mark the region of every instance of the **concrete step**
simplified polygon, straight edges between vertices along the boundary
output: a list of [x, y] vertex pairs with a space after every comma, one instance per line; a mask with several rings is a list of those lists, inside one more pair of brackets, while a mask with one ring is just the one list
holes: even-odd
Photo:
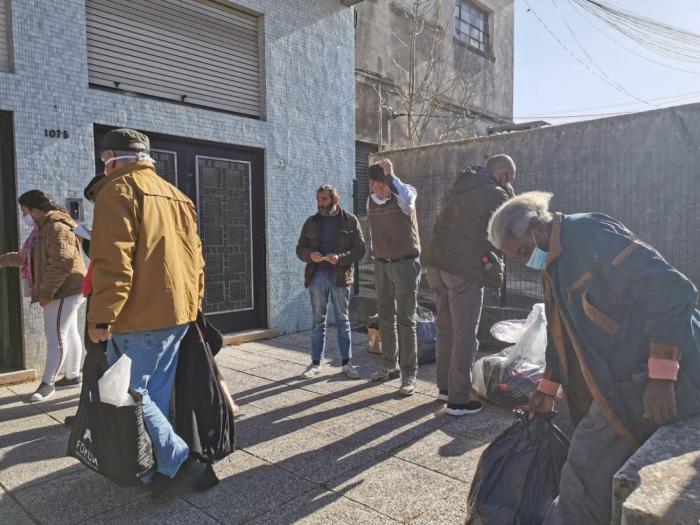
[[271, 339], [279, 336], [280, 334], [277, 329], [255, 329], [253, 330], [241, 331], [223, 335], [223, 342], [224, 346], [237, 345], [267, 339]]
[[31, 381], [35, 381], [37, 378], [36, 370], [32, 369], [28, 369], [26, 370], [20, 370], [16, 371], [4, 372], [0, 373], [0, 386], [4, 386], [16, 384]]
[[613, 481], [613, 525], [688, 525], [700, 523], [700, 477], [698, 473], [700, 466], [700, 417], [691, 419], [660, 427], [635, 453], [617, 473]]

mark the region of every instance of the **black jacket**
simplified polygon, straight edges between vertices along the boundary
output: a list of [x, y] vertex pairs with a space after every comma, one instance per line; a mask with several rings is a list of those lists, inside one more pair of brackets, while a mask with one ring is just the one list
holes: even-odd
[[[352, 284], [354, 279], [353, 265], [365, 255], [365, 243], [362, 230], [356, 216], [340, 208], [340, 219], [337, 226], [335, 242], [335, 253], [340, 257], [336, 266], [336, 286], [340, 287]], [[298, 258], [306, 263], [305, 274], [305, 286], [308, 287], [314, 272], [316, 265], [311, 259], [311, 254], [320, 250], [320, 216], [318, 213], [305, 220], [296, 250]]]
[[213, 463], [234, 452], [234, 420], [233, 409], [221, 384], [222, 379], [213, 356], [221, 349], [221, 334], [206, 319], [200, 311], [196, 322], [190, 323], [188, 330], [180, 345], [175, 386], [175, 431], [187, 443], [191, 452], [207, 463]]

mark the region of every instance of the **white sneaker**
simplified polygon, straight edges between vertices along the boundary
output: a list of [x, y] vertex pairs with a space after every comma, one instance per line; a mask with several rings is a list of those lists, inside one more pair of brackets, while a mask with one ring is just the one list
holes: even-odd
[[343, 373], [350, 379], [360, 379], [359, 367], [348, 363], [348, 364], [342, 366], [341, 371]]
[[399, 393], [404, 396], [410, 396], [414, 394], [416, 386], [416, 375], [411, 375], [402, 377], [402, 381], [401, 386], [399, 390]]
[[320, 375], [321, 374], [321, 370], [320, 365], [316, 365], [312, 364], [307, 367], [307, 368], [301, 375], [302, 378], [307, 379], [313, 378]]
[[39, 402], [47, 400], [55, 394], [55, 389], [54, 385], [50, 385], [43, 382], [41, 382], [39, 386], [30, 399], [30, 402]]
[[452, 404], [448, 403], [446, 413], [449, 415], [458, 417], [471, 414], [475, 414], [481, 411], [483, 407], [481, 402], [475, 400], [471, 400], [466, 404]]

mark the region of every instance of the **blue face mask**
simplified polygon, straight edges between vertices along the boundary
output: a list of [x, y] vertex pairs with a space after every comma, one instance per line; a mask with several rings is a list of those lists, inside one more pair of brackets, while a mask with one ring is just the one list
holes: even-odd
[[535, 243], [535, 247], [526, 265], [528, 267], [534, 270], [542, 271], [546, 268], [549, 252], [542, 250], [538, 247], [534, 235], [531, 229], [531, 234]]

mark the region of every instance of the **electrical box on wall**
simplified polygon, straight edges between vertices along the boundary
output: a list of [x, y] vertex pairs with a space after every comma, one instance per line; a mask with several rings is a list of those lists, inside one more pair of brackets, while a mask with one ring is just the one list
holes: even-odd
[[83, 221], [83, 199], [79, 198], [69, 198], [66, 202], [66, 208], [72, 218], [76, 221]]

